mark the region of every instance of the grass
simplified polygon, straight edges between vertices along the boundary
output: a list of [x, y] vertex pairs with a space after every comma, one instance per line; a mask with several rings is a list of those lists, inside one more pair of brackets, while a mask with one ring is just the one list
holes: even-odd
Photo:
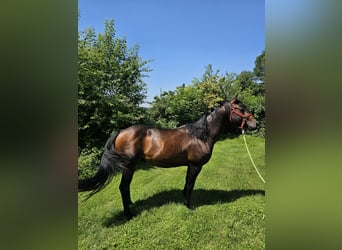
[[[185, 181], [186, 167], [166, 169], [149, 167], [143, 165], [136, 171], [131, 186], [131, 195], [134, 203], [132, 207], [135, 217], [128, 222], [123, 216], [121, 199], [118, 187], [121, 175], [115, 176], [112, 182], [103, 190], [85, 202], [81, 201], [84, 195], [79, 194], [78, 223], [78, 249], [265, 249], [265, 198], [264, 185], [257, 175], [249, 159], [242, 136], [236, 138], [219, 141], [215, 144], [214, 151], [211, 159], [203, 168], [197, 179], [191, 200], [193, 209], [189, 210], [182, 204], [183, 200], [181, 191]], [[265, 142], [263, 138], [247, 136], [247, 141], [250, 151], [259, 170], [265, 179], [265, 168], [264, 155]]]

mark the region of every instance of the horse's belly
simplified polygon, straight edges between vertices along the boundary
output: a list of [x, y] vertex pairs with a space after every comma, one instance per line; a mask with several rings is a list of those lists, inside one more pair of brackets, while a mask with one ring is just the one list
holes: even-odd
[[153, 155], [146, 154], [144, 158], [147, 161], [158, 167], [175, 167], [185, 165], [187, 165], [187, 156], [185, 152], [181, 152], [170, 154], [172, 152], [163, 152], [163, 151]]
[[153, 160], [149, 161], [152, 165], [164, 168], [170, 168], [174, 167], [183, 166], [187, 165], [186, 162], [182, 161], [176, 162], [178, 161], [172, 161], [156, 160]]

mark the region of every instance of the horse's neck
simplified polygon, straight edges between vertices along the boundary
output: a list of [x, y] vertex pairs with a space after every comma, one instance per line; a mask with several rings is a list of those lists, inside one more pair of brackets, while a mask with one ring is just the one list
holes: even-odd
[[223, 130], [227, 118], [224, 116], [226, 116], [225, 112], [221, 111], [222, 112], [217, 112], [217, 113], [208, 118], [208, 125], [210, 132], [211, 143], [214, 144], [217, 140], [220, 134]]

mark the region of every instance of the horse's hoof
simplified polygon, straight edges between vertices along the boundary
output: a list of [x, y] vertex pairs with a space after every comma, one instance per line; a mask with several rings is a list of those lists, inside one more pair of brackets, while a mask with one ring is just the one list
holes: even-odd
[[190, 209], [190, 203], [186, 201], [184, 201], [184, 205], [188, 208]]
[[131, 220], [133, 217], [132, 213], [130, 212], [124, 212], [124, 216], [125, 216], [127, 220]]
[[133, 218], [133, 215], [129, 214], [131, 215], [125, 215], [127, 220], [129, 221], [130, 220]]

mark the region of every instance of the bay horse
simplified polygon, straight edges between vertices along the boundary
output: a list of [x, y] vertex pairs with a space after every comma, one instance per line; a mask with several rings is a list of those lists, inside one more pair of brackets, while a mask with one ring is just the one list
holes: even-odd
[[130, 194], [130, 186], [137, 162], [143, 160], [151, 163], [155, 166], [166, 168], [181, 166], [187, 166], [186, 180], [183, 192], [185, 206], [190, 208], [190, 198], [197, 177], [201, 170], [203, 165], [208, 162], [212, 154], [213, 147], [221, 132], [228, 126], [243, 129], [246, 127], [250, 129], [256, 129], [256, 120], [243, 103], [235, 97], [231, 100], [223, 103], [218, 107], [214, 108], [199, 119], [193, 123], [181, 126], [174, 129], [163, 129], [151, 127], [143, 125], [134, 125], [115, 133], [107, 140], [97, 173], [93, 177], [78, 181], [78, 192], [91, 191], [87, 197], [88, 198], [101, 190], [111, 181], [114, 174], [118, 171], [122, 173], [121, 182], [119, 186], [123, 205], [124, 213], [128, 220], [133, 218], [129, 207], [132, 202]]

